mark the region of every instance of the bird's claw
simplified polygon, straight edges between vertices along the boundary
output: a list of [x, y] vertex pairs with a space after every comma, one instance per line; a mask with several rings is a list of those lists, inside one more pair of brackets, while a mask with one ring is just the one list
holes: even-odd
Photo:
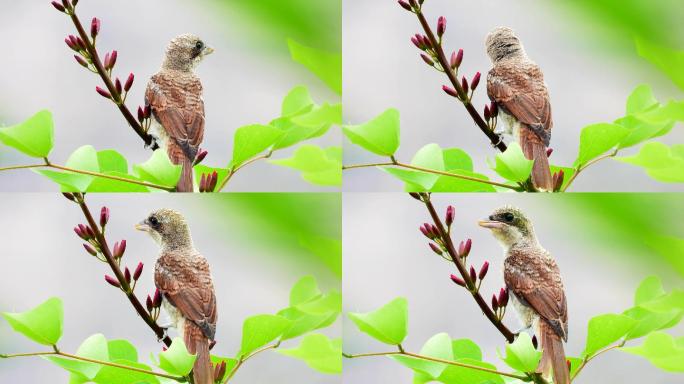
[[495, 148], [499, 145], [504, 141], [504, 138], [502, 134], [498, 133], [495, 132], [498, 138], [498, 141], [495, 143], [493, 143], [491, 144], [493, 148]]
[[529, 326], [521, 328], [514, 332], [513, 333], [516, 339], [518, 337], [520, 333], [528, 331], [530, 328], [531, 330], [531, 325], [529, 325]]
[[145, 143], [144, 147], [146, 150], [150, 149], [155, 150], [159, 148], [159, 140], [156, 136], [152, 135], [150, 135], [150, 143]]

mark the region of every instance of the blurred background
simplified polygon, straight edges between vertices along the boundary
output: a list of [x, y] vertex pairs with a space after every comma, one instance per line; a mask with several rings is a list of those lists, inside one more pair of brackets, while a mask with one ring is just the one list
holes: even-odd
[[[486, 259], [490, 262], [489, 272], [480, 289], [486, 299], [503, 286], [502, 270], [503, 256], [501, 248], [489, 231], [478, 226], [476, 222], [504, 204], [512, 204], [522, 209], [533, 222], [539, 241], [555, 258], [560, 268], [568, 300], [569, 322], [569, 341], [565, 348], [568, 355], [577, 356], [583, 351], [589, 318], [604, 313], [620, 313], [633, 305], [634, 292], [641, 280], [650, 274], [661, 277], [666, 290], [684, 287], [684, 228], [680, 225], [684, 211], [684, 196], [673, 194], [570, 194], [555, 196], [464, 194], [434, 194], [432, 200], [441, 216], [449, 204], [455, 205], [456, 217], [452, 231], [455, 243], [470, 237], [474, 243], [468, 261], [479, 268]], [[469, 294], [450, 280], [449, 275], [456, 272], [455, 267], [431, 251], [427, 240], [417, 228], [430, 218], [424, 205], [405, 194], [348, 194], [343, 197], [344, 312], [367, 312], [378, 308], [398, 296], [408, 298], [408, 335], [403, 344], [407, 351], [418, 352], [427, 338], [444, 331], [454, 338], [470, 338], [482, 348], [484, 360], [505, 368], [496, 351], [504, 351], [503, 338], [481, 313]], [[670, 384], [681, 381], [682, 376], [662, 371], [641, 357], [613, 351], [593, 360], [578, 377], [576, 383], [639, 383]], [[411, 383], [412, 371], [385, 357], [344, 359], [344, 383]], [[351, 354], [388, 351], [389, 347], [364, 334], [345, 316], [343, 324], [344, 351]], [[512, 330], [520, 329], [520, 324], [510, 307], [503, 321]], [[672, 333], [676, 335], [684, 335], [684, 326], [680, 324]], [[634, 340], [628, 345], [640, 345], [642, 340]]]
[[[159, 0], [146, 1], [123, 0], [114, 2], [81, 1], [76, 10], [83, 23], [89, 25], [92, 17], [97, 16], [103, 22], [97, 45], [101, 55], [115, 48], [119, 54], [114, 74], [124, 79], [133, 71], [137, 78], [128, 98], [128, 107], [134, 111], [143, 103], [146, 80], [159, 69], [168, 40], [182, 33], [195, 33], [217, 50], [196, 69], [203, 82], [207, 125], [202, 147], [209, 151], [205, 165], [226, 167], [231, 158], [233, 133], [240, 126], [258, 123], [264, 124], [280, 115], [281, 99], [296, 85], [308, 86], [316, 103], [335, 102], [340, 98], [304, 67], [290, 59], [287, 44], [288, 37], [313, 48], [334, 52], [341, 51], [341, 0], [322, 0], [313, 2], [305, 0], [201, 0], [197, 1]], [[55, 123], [55, 147], [49, 158], [62, 165], [70, 153], [82, 145], [90, 144], [99, 150], [111, 148], [119, 151], [132, 163], [144, 162], [151, 154], [130, 128], [114, 105], [97, 94], [94, 87], [101, 82], [98, 76], [80, 67], [63, 40], [75, 30], [69, 19], [54, 9], [48, 0], [1, 1], [0, 32], [7, 37], [0, 67], [0, 126], [17, 124], [43, 109], [52, 110]], [[313, 191], [330, 189], [311, 185], [300, 178], [297, 171], [262, 161], [250, 166], [231, 180], [230, 191]], [[0, 174], [2, 191], [56, 191], [54, 184], [41, 176], [26, 170]], [[0, 150], [0, 166], [33, 163], [31, 159], [3, 146]], [[313, 141], [320, 146], [340, 145], [340, 130], [333, 129], [326, 135]], [[277, 158], [290, 157], [293, 147], [273, 156]]]
[[[484, 48], [484, 38], [492, 28], [503, 25], [512, 27], [520, 37], [529, 55], [544, 71], [552, 102], [554, 118], [552, 163], [570, 165], [577, 156], [580, 129], [591, 123], [610, 122], [624, 115], [626, 98], [638, 84], [650, 83], [658, 100], [682, 99], [684, 93], [654, 67], [636, 54], [633, 38], [640, 37], [679, 50], [684, 49], [684, 2], [677, 0], [584, 0], [567, 2], [535, 0], [474, 2], [447, 0], [427, 0], [424, 5], [425, 16], [434, 28], [440, 14], [448, 18], [444, 42], [447, 53], [464, 48], [464, 58], [459, 75], [465, 75], [470, 80], [478, 70], [484, 75], [472, 102], [481, 111], [488, 100], [484, 79], [491, 65]], [[469, 153], [474, 160], [475, 171], [497, 177], [488, 167], [485, 158], [494, 158], [496, 153], [476, 127], [464, 108], [440, 89], [448, 81], [444, 75], [426, 66], [410, 39], [413, 34], [422, 31], [416, 17], [399, 7], [395, 1], [347, 1], [343, 2], [344, 102], [345, 124], [360, 124], [376, 116], [389, 107], [396, 107], [401, 113], [401, 146], [396, 155], [399, 160], [409, 162], [418, 149], [429, 143], [439, 143], [443, 148], [458, 147]], [[682, 185], [659, 183], [649, 178], [641, 168], [609, 160], [594, 166], [577, 179], [572, 191], [682, 191]], [[403, 185], [396, 178], [375, 169], [344, 171], [344, 189], [352, 191], [398, 191]], [[378, 157], [355, 146], [345, 139], [345, 164], [376, 162]], [[680, 122], [669, 135], [657, 140], [670, 144], [684, 142], [684, 133]], [[633, 148], [624, 151], [623, 155], [631, 155], [637, 151]]]
[[[126, 238], [128, 245], [122, 263], [134, 269], [140, 260], [146, 266], [135, 292], [143, 299], [154, 290], [153, 273], [158, 247], [147, 234], [134, 230], [133, 226], [145, 218], [150, 211], [164, 207], [173, 208], [184, 214], [189, 223], [196, 248], [210, 261], [218, 302], [217, 344], [212, 353], [221, 356], [232, 356], [239, 350], [243, 320], [250, 315], [275, 312], [288, 306], [289, 292], [293, 284], [306, 274], [315, 276], [323, 292], [341, 289], [340, 271], [341, 203], [339, 194], [223, 194], [219, 196], [117, 195], [99, 195], [87, 196], [91, 211], [98, 212], [102, 204], [111, 208], [111, 218], [107, 228], [109, 243]], [[27, 310], [54, 296], [62, 298], [64, 303], [64, 334], [59, 344], [63, 350], [74, 352], [83, 340], [94, 333], [102, 333], [109, 339], [126, 338], [138, 348], [140, 360], [149, 363], [149, 354], [161, 351], [162, 345], [136, 314], [124, 296], [105, 282], [103, 276], [111, 273], [108, 266], [85, 253], [72, 227], [85, 221], [78, 207], [57, 194], [4, 194], [0, 200], [0, 227], [5, 275], [0, 281], [0, 311], [18, 312]], [[240, 368], [234, 379], [235, 383], [340, 383], [340, 376], [321, 374], [307, 367], [303, 362], [275, 353], [264, 353]], [[19, 358], [0, 361], [0, 383], [66, 383], [69, 377], [63, 370], [39, 358]], [[0, 321], [0, 352], [38, 351], [41, 347], [11, 330], [5, 321]], [[341, 338], [341, 326], [338, 322], [320, 332], [334, 338]], [[299, 344], [299, 338], [282, 345], [289, 349]]]

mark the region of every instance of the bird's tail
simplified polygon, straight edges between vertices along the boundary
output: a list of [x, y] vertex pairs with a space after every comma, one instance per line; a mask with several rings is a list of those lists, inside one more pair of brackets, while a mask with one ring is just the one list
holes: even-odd
[[541, 340], [541, 346], [543, 352], [539, 367], [544, 376], [548, 377], [552, 375], [554, 384], [569, 384], [570, 380], [568, 368], [564, 351], [563, 342], [561, 338], [551, 327], [545, 320], [539, 319], [539, 333]]
[[194, 323], [186, 319], [184, 332], [183, 334], [185, 343], [189, 353], [196, 354], [196, 358], [193, 369], [194, 384], [214, 384], [214, 376], [210, 356], [209, 341], [199, 327]]
[[181, 162], [182, 170], [180, 178], [176, 187], [177, 192], [194, 192], [193, 181], [193, 161], [185, 158]]
[[531, 174], [533, 183], [537, 189], [548, 191], [553, 191], [553, 181], [550, 171], [548, 158], [545, 145], [539, 140], [524, 140], [521, 146], [524, 154], [527, 159], [534, 160], [534, 162]]

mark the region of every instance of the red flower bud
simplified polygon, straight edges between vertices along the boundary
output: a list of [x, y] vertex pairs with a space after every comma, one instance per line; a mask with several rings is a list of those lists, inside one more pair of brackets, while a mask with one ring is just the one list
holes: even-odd
[[121, 240], [121, 242], [116, 242], [113, 249], [113, 257], [116, 259], [120, 259], [123, 255], [125, 253], [126, 245], [126, 240]]
[[491, 113], [492, 117], [497, 117], [498, 113], [498, 105], [497, 103], [493, 101], [490, 106]]
[[85, 59], [78, 55], [74, 55], [75, 60], [82, 66], [85, 68], [88, 68], [89, 66]]
[[133, 84], [134, 80], [134, 74], [132, 73], [130, 73], [123, 87], [126, 92], [128, 92], [131, 88]]
[[434, 66], [434, 63], [430, 57], [425, 54], [422, 54], [420, 55], [424, 62], [430, 66]]
[[133, 274], [133, 280], [136, 281], [139, 279], [142, 273], [143, 269], [144, 266], [142, 262], [139, 262], [139, 263], [135, 270]]
[[86, 49], [86, 45], [84, 41], [79, 37], [76, 37], [76, 43], [78, 47], [80, 50], [84, 50]]
[[226, 372], [226, 362], [224, 361], [219, 362], [221, 363], [216, 364], [214, 371], [214, 381], [217, 382], [222, 382], [224, 376]]
[[467, 93], [468, 93], [469, 89], [468, 82], [464, 75], [461, 80], [461, 86], [464, 92]]
[[401, 7], [408, 11], [412, 11], [411, 5], [409, 5], [406, 1], [402, 0], [399, 0], [398, 3]]
[[67, 7], [67, 9], [71, 7], [70, 1], [68, 0], [62, 0], [62, 4], [66, 9]]
[[455, 208], [451, 205], [447, 207], [446, 214], [445, 222], [447, 226], [451, 226], [454, 220], [455, 214]]
[[488, 271], [489, 266], [489, 262], [487, 261], [485, 261], [480, 270], [478, 274], [478, 278], [481, 280], [485, 277]]
[[438, 19], [437, 26], [437, 34], [440, 38], [445, 32], [446, 26], [446, 19], [444, 16], [440, 16]]
[[479, 83], [481, 77], [481, 73], [479, 72], [477, 72], [471, 81], [471, 89], [474, 90], [475, 90]]
[[93, 229], [89, 226], [83, 226], [85, 227], [85, 231], [87, 234], [89, 238], [95, 238], [95, 233]]
[[505, 288], [501, 288], [499, 294], [499, 296], [498, 301], [501, 307], [505, 307], [507, 305], [508, 301], [508, 290]]
[[122, 86], [122, 84], [119, 78], [117, 77], [115, 80], [115, 89], [118, 94], [121, 94], [123, 89]]
[[416, 8], [417, 6], [416, 0], [409, 0], [409, 4], [412, 5], [410, 6]]
[[137, 112], [137, 118], [139, 122], [140, 124], [141, 122], [141, 125], [145, 118], [143, 108], [140, 106], [139, 105]]
[[430, 230], [434, 237], [436, 238], [441, 236], [439, 229], [434, 225], [433, 224], [429, 224], [430, 226]]
[[459, 96], [457, 92], [452, 88], [445, 85], [443, 85], [442, 88], [444, 92], [451, 96], [458, 98]]
[[149, 104], [145, 106], [144, 111], [144, 115], [146, 119], [151, 117], [151, 106]]
[[421, 40], [423, 45], [424, 45], [425, 49], [432, 48], [432, 44], [429, 38], [425, 35], [417, 35], [419, 36]]
[[124, 277], [126, 281], [126, 282], [130, 284], [131, 280], [131, 274], [129, 269], [127, 268], [129, 267], [125, 267], [124, 273]]
[[465, 287], [465, 285], [466, 285], [464, 280], [453, 274], [451, 274], [450, 277], [452, 281], [458, 285]]
[[102, 96], [108, 99], [111, 99], [111, 94], [107, 91], [98, 86], [96, 86], [96, 91]]
[[422, 41], [419, 36], [420, 35], [416, 35], [412, 37], [411, 36], [411, 41], [417, 48], [421, 50], [425, 50], [426, 48], [422, 43]]
[[115, 65], [117, 58], [118, 54], [116, 50], [114, 50], [110, 53], [105, 53], [104, 66], [105, 70], [111, 70]]
[[456, 68], [460, 67], [461, 64], [463, 59], [463, 49], [459, 49], [458, 53], [454, 52], [452, 53], [450, 61], [450, 65], [452, 69], [456, 69]]
[[199, 185], [199, 189], [200, 193], [202, 193], [206, 191], [207, 185], [207, 174], [203, 173], [201, 176]]
[[94, 17], [91, 22], [91, 36], [94, 40], [96, 38], [99, 33], [101, 24], [99, 19], [95, 17]]
[[61, 12], [65, 12], [65, 7], [61, 4], [60, 4], [56, 1], [52, 1], [51, 3], [55, 9], [56, 7], [56, 9]]
[[428, 228], [424, 225], [419, 228], [421, 232], [425, 236], [430, 239], [432, 239], [433, 238]]
[[477, 279], [476, 271], [475, 270], [473, 266], [471, 266], [469, 270], [469, 276], [471, 280], [471, 281], [475, 282]]
[[73, 40], [70, 38], [74, 36], [70, 36], [66, 38], [64, 40], [67, 46], [71, 49], [78, 52], [79, 50], [78, 46], [77, 48], [77, 43], [75, 39], [75, 36]]
[[103, 227], [108, 223], [110, 215], [110, 211], [109, 208], [103, 206], [101, 209], [100, 218], [100, 226]]
[[[568, 359], [566, 359], [566, 363], [568, 371], [571, 371], [571, 361]], [[536, 346], [535, 347], [536, 349]]]
[[90, 255], [95, 256], [97, 255], [97, 252], [94, 248], [88, 244], [83, 244], [83, 245], [85, 249]]
[[208, 151], [200, 149], [199, 148], [198, 154], [197, 154], [195, 159], [194, 164], [195, 165], [199, 164], [204, 160], [208, 153]]
[[492, 298], [491, 302], [492, 308], [495, 312], [497, 311], [499, 307], [499, 303], [498, 303], [496, 295], [493, 295]]
[[211, 175], [209, 181], [209, 192], [214, 192], [215, 189], [217, 184], [218, 176], [217, 172], [215, 170]]
[[106, 282], [115, 287], [120, 288], [120, 284], [118, 280], [113, 277], [109, 276], [110, 275], [105, 275], [105, 278]]
[[554, 191], [559, 191], [561, 188], [563, 184], [564, 178], [564, 172], [562, 169], [555, 173], [554, 174], [552, 178]]
[[443, 253], [443, 252], [437, 245], [433, 243], [429, 243], [429, 245], [432, 250], [432, 251], [441, 256]]
[[485, 105], [484, 110], [484, 117], [486, 121], [490, 120], [491, 116], [491, 112], [489, 106], [490, 105]]
[[79, 224], [79, 226], [73, 228], [73, 230], [76, 234], [79, 237], [84, 240], [88, 240], [87, 234], [79, 227], [83, 226]]
[[467, 257], [470, 252], [470, 250], [472, 245], [472, 241], [471, 239], [467, 239], [464, 243], [463, 241], [459, 244], [459, 248], [458, 252], [459, 256], [463, 257]]
[[154, 294], [153, 301], [153, 306], [156, 308], [161, 306], [162, 302], [162, 296], [160, 291], [158, 290], [160, 289], [156, 289]]
[[146, 307], [149, 313], [150, 312], [151, 312], [154, 307], [153, 306], [152, 298], [151, 298], [149, 294], [148, 293], [146, 300]]
[[553, 152], [553, 148], [547, 148], [546, 152], [547, 158], [549, 158]]

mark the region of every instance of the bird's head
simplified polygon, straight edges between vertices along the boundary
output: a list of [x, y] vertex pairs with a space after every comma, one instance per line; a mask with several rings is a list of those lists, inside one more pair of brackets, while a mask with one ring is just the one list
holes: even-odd
[[495, 63], [505, 58], [521, 55], [525, 54], [523, 46], [513, 30], [508, 27], [497, 27], [488, 34], [485, 40], [485, 46], [492, 63]]
[[520, 209], [510, 206], [505, 206], [495, 210], [486, 220], [479, 221], [480, 226], [490, 229], [495, 238], [501, 243], [505, 249], [524, 240], [529, 241], [533, 241], [535, 237], [531, 221], [526, 217]]
[[205, 42], [195, 35], [189, 34], [184, 34], [178, 36], [171, 40], [166, 49], [166, 56], [163, 64], [164, 68], [185, 71], [190, 71], [194, 69], [204, 57], [212, 53], [214, 49], [205, 44]]
[[134, 227], [138, 230], [146, 232], [159, 244], [163, 247], [168, 247], [172, 248], [192, 245], [191, 237], [188, 225], [183, 215], [176, 211], [169, 209], [163, 208], [150, 213], [145, 219]]

